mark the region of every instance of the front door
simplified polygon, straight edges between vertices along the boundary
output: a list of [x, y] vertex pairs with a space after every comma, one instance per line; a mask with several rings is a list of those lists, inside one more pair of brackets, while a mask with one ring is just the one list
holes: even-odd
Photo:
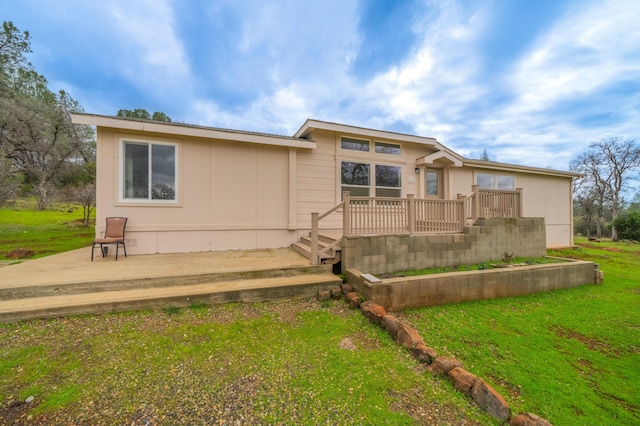
[[427, 168], [425, 171], [425, 198], [438, 199], [443, 199], [442, 169], [431, 169]]

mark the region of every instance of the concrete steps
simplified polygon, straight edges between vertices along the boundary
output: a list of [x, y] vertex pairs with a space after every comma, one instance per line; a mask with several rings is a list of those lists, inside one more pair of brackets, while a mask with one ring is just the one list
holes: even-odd
[[196, 303], [257, 302], [317, 295], [318, 290], [331, 288], [341, 284], [341, 279], [330, 273], [306, 274], [248, 279], [242, 279], [194, 284], [138, 288], [67, 294], [52, 296], [26, 297], [0, 301], [0, 322], [12, 322], [40, 318], [57, 317], [76, 314], [93, 314], [140, 309], [159, 308], [171, 306], [184, 307]]

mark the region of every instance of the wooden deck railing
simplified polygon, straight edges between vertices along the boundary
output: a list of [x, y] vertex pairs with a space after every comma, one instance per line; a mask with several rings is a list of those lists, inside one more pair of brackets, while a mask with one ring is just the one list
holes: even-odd
[[482, 190], [478, 189], [477, 185], [472, 185], [472, 195], [475, 195], [472, 202], [472, 208], [474, 223], [479, 217], [486, 218], [517, 218], [522, 217], [522, 189], [519, 188], [514, 191], [498, 190]]
[[479, 217], [492, 218], [498, 217], [507, 218], [522, 217], [521, 188], [514, 191], [480, 190], [474, 184], [471, 195], [465, 196], [459, 195], [457, 200], [436, 200], [416, 199], [411, 194], [407, 198], [359, 197], [352, 197], [349, 192], [343, 192], [343, 202], [323, 214], [312, 213], [311, 234], [311, 259], [314, 264], [318, 263], [320, 255], [339, 244], [339, 240], [319, 251], [318, 244], [319, 221], [342, 207], [343, 236], [358, 235], [448, 233], [462, 232], [467, 223], [475, 223]]

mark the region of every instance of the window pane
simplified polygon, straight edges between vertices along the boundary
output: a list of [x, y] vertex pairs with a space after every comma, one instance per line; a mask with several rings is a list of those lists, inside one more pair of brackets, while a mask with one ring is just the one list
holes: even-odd
[[481, 189], [494, 189], [496, 188], [495, 183], [495, 175], [487, 174], [478, 174], [477, 177], [477, 184], [480, 190]]
[[379, 165], [375, 165], [376, 179], [376, 187], [401, 187], [401, 168], [397, 166]]
[[375, 145], [375, 152], [378, 153], [396, 155], [400, 155], [400, 146], [398, 145], [388, 143], [380, 142], [376, 142]]
[[369, 195], [369, 189], [368, 187], [348, 186], [344, 186], [344, 184], [341, 188], [341, 193], [344, 192], [350, 192], [351, 197], [352, 196], [361, 196], [368, 197]]
[[425, 175], [426, 177], [426, 183], [427, 195], [431, 195], [435, 196], [439, 195], [439, 185], [438, 178], [439, 174], [435, 171], [426, 171]]
[[515, 187], [514, 178], [513, 176], [499, 176], [497, 177], [498, 189], [501, 190], [514, 190]]
[[341, 138], [341, 148], [344, 149], [369, 152], [370, 148], [369, 141], [347, 138]]
[[148, 171], [149, 163], [149, 152], [147, 144], [143, 144], [125, 143], [124, 148], [124, 198], [143, 199], [148, 199], [148, 181], [149, 175]]
[[169, 200], [175, 200], [175, 146], [167, 145], [152, 145], [152, 199]]
[[381, 188], [376, 188], [376, 196], [379, 197], [400, 197], [401, 195], [401, 189]]
[[341, 184], [369, 186], [370, 178], [369, 179], [370, 173], [370, 165], [365, 163], [346, 162], [342, 162], [341, 169]]

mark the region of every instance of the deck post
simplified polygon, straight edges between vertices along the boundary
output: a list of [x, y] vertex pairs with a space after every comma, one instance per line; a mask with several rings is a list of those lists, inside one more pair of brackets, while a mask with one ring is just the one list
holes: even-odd
[[410, 236], [411, 235], [415, 234], [416, 230], [416, 205], [414, 197], [414, 194], [408, 194], [408, 206], [407, 217]]
[[319, 222], [319, 213], [315, 212], [316, 213], [311, 213], [311, 244], [310, 251], [311, 249], [310, 255], [312, 264], [315, 265], [319, 264], [318, 251], [318, 236], [319, 230], [318, 232]]
[[351, 236], [351, 230], [350, 197], [350, 191], [345, 191], [341, 194], [343, 194], [343, 200], [344, 204], [343, 209], [343, 236]]
[[522, 218], [523, 216], [523, 212], [522, 193], [523, 189], [522, 188], [518, 188], [516, 189], [517, 195], [517, 218]]
[[476, 223], [480, 215], [480, 205], [479, 198], [478, 185], [472, 185], [472, 191], [473, 195], [472, 200], [472, 219], [474, 223]]

